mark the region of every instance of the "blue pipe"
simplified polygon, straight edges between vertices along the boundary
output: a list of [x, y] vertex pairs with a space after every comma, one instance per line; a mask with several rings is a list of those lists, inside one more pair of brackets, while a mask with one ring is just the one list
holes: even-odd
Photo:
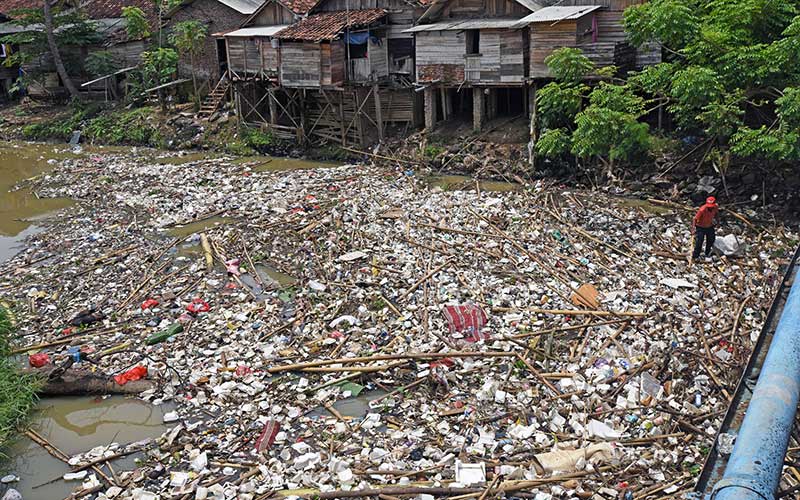
[[800, 396], [800, 274], [795, 277], [774, 336], [762, 368], [757, 384], [740, 429], [723, 477], [714, 487], [711, 498], [715, 500], [774, 500], [781, 476], [783, 464]]

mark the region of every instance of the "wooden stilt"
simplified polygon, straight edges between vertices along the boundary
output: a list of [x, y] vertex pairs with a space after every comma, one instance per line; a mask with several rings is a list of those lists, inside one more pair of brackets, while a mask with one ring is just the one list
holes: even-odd
[[380, 94], [380, 90], [377, 84], [373, 86], [372, 91], [374, 100], [375, 108], [375, 112], [377, 127], [379, 141], [383, 141], [384, 136], [383, 131], [383, 124], [381, 104]]
[[269, 106], [270, 124], [274, 126], [277, 122], [277, 108], [276, 101], [277, 97], [276, 97], [274, 92], [272, 88], [268, 89], [269, 99]]
[[473, 97], [473, 130], [476, 132], [480, 132], [482, 128], [483, 122], [484, 108], [483, 89], [475, 87], [472, 89]]
[[534, 170], [536, 166], [536, 144], [538, 132], [537, 129], [537, 86], [534, 82], [530, 88], [529, 95], [530, 123], [530, 138], [528, 146], [529, 154], [529, 164], [532, 170]]
[[339, 92], [339, 109], [341, 132], [341, 140], [342, 146], [347, 146], [347, 137], [345, 121], [344, 108], [344, 92]]

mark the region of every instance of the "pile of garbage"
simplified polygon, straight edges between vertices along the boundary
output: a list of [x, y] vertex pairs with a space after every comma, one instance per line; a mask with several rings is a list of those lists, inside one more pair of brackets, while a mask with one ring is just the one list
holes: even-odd
[[[720, 424], [741, 369], [758, 334], [797, 234], [783, 227], [756, 227], [746, 214], [724, 212], [720, 240], [737, 249], [708, 261], [688, 263], [690, 206], [618, 198], [602, 192], [532, 186], [509, 192], [433, 189], [412, 171], [356, 165], [285, 172], [260, 172], [251, 165], [221, 158], [160, 166], [135, 152], [66, 160], [32, 186], [39, 195], [79, 199], [0, 271], [0, 299], [12, 305], [19, 320], [20, 352], [35, 362], [87, 367], [112, 376], [119, 386], [144, 378], [156, 385], [138, 396], [155, 404], [173, 401], [177, 409], [165, 415], [171, 429], [151, 443], [121, 443], [68, 458], [84, 485], [77, 495], [105, 499], [217, 499], [393, 497], [438, 498], [651, 498], [677, 495], [690, 489]], [[103, 472], [107, 457], [128, 452], [141, 454], [140, 467], [131, 471]]]

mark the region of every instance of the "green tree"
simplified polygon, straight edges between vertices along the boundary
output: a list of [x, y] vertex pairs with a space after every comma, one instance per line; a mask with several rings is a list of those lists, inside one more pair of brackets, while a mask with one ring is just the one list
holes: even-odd
[[149, 38], [151, 34], [150, 31], [150, 25], [144, 12], [141, 8], [134, 6], [127, 6], [122, 8], [122, 14], [125, 21], [125, 26], [128, 37], [134, 40]]
[[202, 49], [207, 37], [207, 29], [205, 25], [199, 21], [193, 20], [179, 22], [174, 25], [170, 39], [180, 53], [189, 55], [192, 71], [193, 99], [196, 111], [200, 106], [200, 100], [196, 78], [195, 63], [196, 57]]
[[578, 49], [562, 47], [546, 58], [546, 64], [557, 80], [544, 86], [537, 94], [537, 107], [544, 130], [536, 145], [536, 153], [552, 159], [562, 158], [571, 153], [579, 158], [600, 163], [607, 178], [614, 178], [614, 168], [621, 162], [632, 160], [646, 154], [650, 145], [649, 127], [637, 120], [645, 113], [646, 101], [627, 84], [602, 81], [592, 89], [587, 85], [579, 82], [591, 73], [598, 74], [590, 60]]
[[546, 57], [544, 61], [551, 73], [557, 80], [565, 82], [576, 83], [585, 77], [594, 69], [594, 65], [583, 53], [580, 49], [567, 47], [563, 47], [554, 51], [550, 55]]
[[[142, 73], [145, 87], [154, 88], [170, 82], [173, 78], [177, 70], [178, 54], [174, 49], [168, 48], [158, 48], [151, 51], [146, 51], [141, 54], [142, 62]], [[164, 89], [159, 88], [157, 93], [162, 112], [167, 112], [167, 104]]]
[[97, 77], [109, 74], [119, 69], [119, 65], [113, 53], [109, 51], [94, 51], [87, 56], [85, 62], [85, 66], [90, 75]]
[[629, 84], [653, 96], [674, 115], [682, 133], [705, 135], [712, 143], [714, 155], [726, 159], [728, 148], [737, 158], [765, 160], [776, 164], [797, 158], [797, 122], [792, 122], [791, 103], [796, 97], [800, 83], [800, 66], [796, 62], [800, 56], [800, 4], [795, 0], [714, 0], [705, 3], [688, 0], [653, 0], [625, 10], [624, 23], [630, 41], [637, 46], [654, 42], [663, 47], [667, 57], [666, 61], [629, 78]]

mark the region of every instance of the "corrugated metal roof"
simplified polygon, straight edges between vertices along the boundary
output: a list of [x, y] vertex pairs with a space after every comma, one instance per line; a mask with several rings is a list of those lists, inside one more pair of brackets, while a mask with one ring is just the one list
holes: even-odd
[[497, 29], [510, 28], [521, 22], [521, 19], [496, 19], [482, 20], [476, 19], [474, 20], [462, 20], [418, 25], [403, 31], [405, 33], [411, 33], [427, 31], [446, 31], [472, 29]]
[[586, 6], [553, 6], [543, 8], [525, 17], [518, 22], [518, 27], [524, 26], [531, 23], [554, 22], [577, 19], [602, 7], [598, 5], [590, 5]]
[[538, 2], [534, 0], [516, 0], [516, 2], [533, 12], [538, 11], [544, 7]]
[[[418, 22], [422, 22], [430, 20], [435, 20], [441, 17], [441, 15], [446, 6], [454, 0], [422, 0], [422, 6], [429, 6], [418, 20]], [[543, 7], [535, 0], [514, 0], [519, 4], [531, 11], [535, 11]]]
[[264, 2], [263, 0], [217, 0], [221, 3], [233, 9], [242, 14], [249, 15], [254, 13]]
[[386, 16], [387, 12], [383, 9], [361, 9], [363, 10], [340, 11], [322, 13], [313, 15], [276, 33], [275, 38], [295, 40], [315, 41], [315, 42], [334, 39], [346, 29], [366, 26], [375, 22]]
[[277, 26], [260, 26], [243, 28], [226, 33], [222, 36], [229, 37], [266, 37], [271, 36], [280, 31], [288, 27], [288, 25], [279, 25]]

